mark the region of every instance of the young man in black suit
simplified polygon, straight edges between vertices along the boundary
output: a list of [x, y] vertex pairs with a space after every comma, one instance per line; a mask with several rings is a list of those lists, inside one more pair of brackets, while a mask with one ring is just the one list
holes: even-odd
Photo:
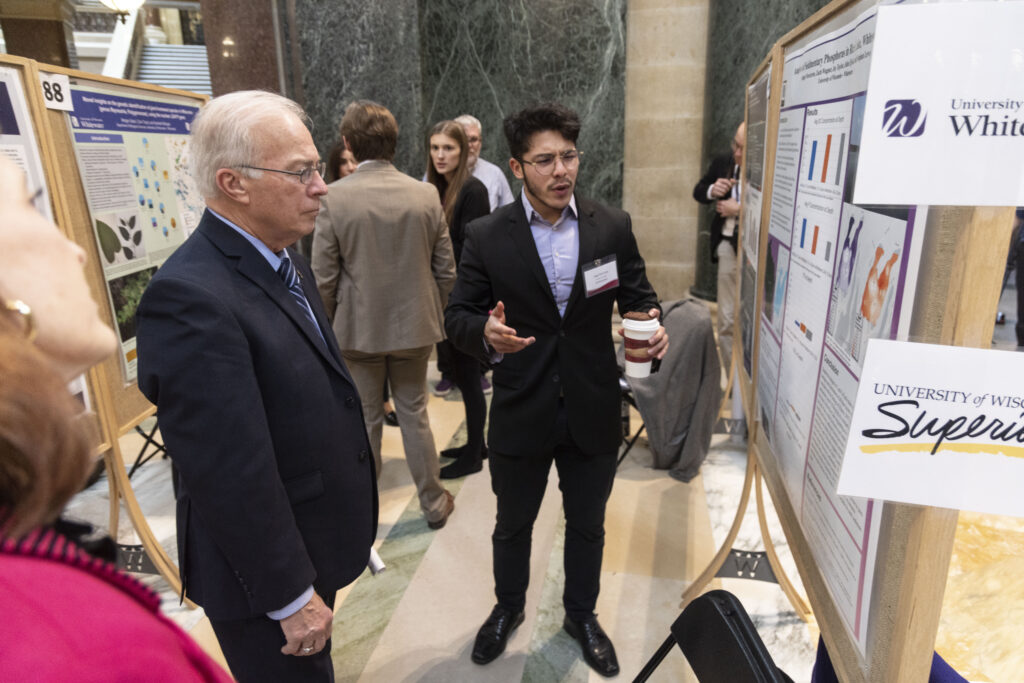
[[[558, 104], [533, 106], [510, 116], [503, 122], [511, 153], [510, 168], [524, 186], [520, 199], [469, 225], [456, 284], [446, 312], [446, 333], [465, 352], [493, 358], [493, 391], [488, 438], [493, 489], [497, 497], [497, 518], [493, 539], [493, 565], [497, 603], [476, 637], [471, 659], [485, 665], [501, 654], [512, 631], [522, 622], [529, 571], [532, 528], [542, 500], [552, 461], [558, 469], [566, 518], [564, 628], [581, 643], [586, 662], [605, 677], [617, 674], [619, 669], [613, 645], [593, 614], [599, 590], [604, 536], [605, 505], [612, 488], [621, 433], [618, 372], [611, 332], [612, 305], [617, 302], [621, 313], [640, 311], [655, 319], [661, 314], [633, 235], [629, 214], [574, 195], [581, 154], [575, 147], [580, 128], [578, 115]], [[669, 343], [663, 327], [651, 338], [650, 356], [662, 358]]]
[[367, 564], [376, 531], [377, 505], [374, 465], [356, 387], [345, 366], [307, 263], [287, 246], [312, 231], [325, 189], [323, 169], [299, 105], [271, 92], [244, 91], [214, 98], [202, 108], [192, 125], [191, 151], [194, 175], [208, 207], [196, 231], [158, 270], [138, 306], [138, 388], [157, 406], [161, 431], [178, 473], [177, 513], [179, 562], [185, 594], [204, 607], [233, 675], [240, 681], [334, 681], [330, 645], [335, 591], [357, 578]]

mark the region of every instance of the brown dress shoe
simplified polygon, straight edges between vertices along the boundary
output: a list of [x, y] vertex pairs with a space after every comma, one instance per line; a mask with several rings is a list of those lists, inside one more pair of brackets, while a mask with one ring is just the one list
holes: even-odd
[[454, 509], [454, 497], [448, 490], [444, 490], [444, 495], [445, 499], [443, 509], [443, 513], [437, 520], [433, 521], [428, 520], [427, 524], [430, 529], [437, 530], [444, 527], [448, 518]]

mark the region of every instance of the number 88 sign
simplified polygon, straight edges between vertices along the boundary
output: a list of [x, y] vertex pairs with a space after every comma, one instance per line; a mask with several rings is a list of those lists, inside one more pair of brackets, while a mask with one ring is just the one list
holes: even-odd
[[47, 108], [68, 111], [74, 111], [70, 96], [70, 84], [69, 77], [64, 74], [60, 74], [40, 72], [39, 76], [43, 98]]

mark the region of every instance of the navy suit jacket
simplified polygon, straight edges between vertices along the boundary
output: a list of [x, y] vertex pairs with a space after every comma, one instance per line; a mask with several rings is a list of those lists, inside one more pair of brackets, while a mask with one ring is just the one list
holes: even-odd
[[[493, 391], [487, 444], [502, 455], [525, 456], [540, 450], [555, 424], [560, 394], [564, 399], [569, 432], [577, 446], [587, 455], [614, 454], [621, 440], [621, 394], [611, 326], [612, 306], [617, 300], [620, 313], [658, 308], [657, 297], [648, 280], [626, 212], [576, 197], [579, 220], [579, 253], [577, 270], [564, 318], [559, 313], [521, 202], [513, 202], [469, 224], [455, 287], [449, 298], [445, 319], [447, 336], [465, 353], [484, 357], [483, 329], [490, 309], [499, 301], [504, 302], [507, 323], [521, 337], [536, 336], [535, 344], [507, 355], [493, 367]], [[580, 267], [612, 255], [616, 256], [619, 286], [587, 298]]]
[[366, 566], [377, 523], [377, 496], [374, 467], [356, 388], [343, 362], [306, 261], [290, 253], [323, 336], [323, 340], [264, 257], [237, 232], [207, 211], [195, 233], [159, 269], [146, 290], [137, 311], [138, 381], [142, 393], [157, 406], [161, 434], [179, 475], [177, 510], [179, 561], [185, 593], [216, 619], [246, 618], [284, 607], [312, 583], [322, 596], [353, 581]]

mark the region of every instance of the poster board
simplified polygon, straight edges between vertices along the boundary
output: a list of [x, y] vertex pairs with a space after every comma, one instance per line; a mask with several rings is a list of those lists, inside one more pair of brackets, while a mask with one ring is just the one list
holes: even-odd
[[[206, 96], [46, 65], [39, 65], [40, 74], [68, 76], [74, 111], [46, 110], [44, 129], [54, 153], [55, 173], [62, 181], [61, 192], [65, 200], [65, 215], [57, 220], [87, 253], [86, 276], [96, 300], [110, 304], [102, 307], [106, 322], [118, 333], [122, 351], [97, 365], [97, 375], [109, 402], [110, 422], [116, 435], [125, 434], [156, 410], [139, 392], [131, 372], [134, 355], [134, 334], [130, 334], [134, 305], [129, 311], [125, 298], [136, 301], [146, 282], [134, 282], [133, 292], [122, 298], [110, 285], [153, 272], [183, 240], [188, 225], [197, 223], [202, 211], [192, 206], [187, 211], [193, 214], [184, 218], [185, 210], [170, 211], [184, 168], [181, 154], [186, 128], [172, 129], [172, 136], [138, 132], [122, 122], [138, 119], [133, 110], [113, 111], [112, 118], [100, 122], [100, 100], [147, 103], [179, 112], [198, 109], [206, 100]], [[159, 248], [152, 247], [145, 230], [161, 235], [165, 229], [179, 239]], [[167, 148], [164, 137], [173, 137], [175, 152]], [[153, 148], [153, 154], [140, 154], [140, 146]], [[106, 225], [106, 235], [98, 236], [99, 223]], [[137, 250], [127, 258], [124, 250], [130, 245]], [[84, 180], [82, 167], [92, 172]], [[154, 182], [162, 183], [158, 193]], [[136, 211], [126, 210], [134, 204]]]
[[[62, 194], [53, 190], [59, 182], [51, 144], [48, 138], [38, 129], [37, 122], [42, 120], [45, 114], [45, 107], [39, 95], [39, 86], [34, 62], [11, 55], [0, 55], [0, 153], [11, 159], [24, 171], [29, 192], [33, 194], [35, 207], [52, 222], [56, 223], [65, 235], [72, 239], [67, 223], [58, 219], [65, 211]], [[99, 415], [96, 401], [98, 394], [100, 378], [94, 369], [71, 382], [71, 390], [82, 402], [96, 454], [111, 449], [112, 433], [110, 426]], [[97, 299], [98, 292], [93, 288], [92, 295]]]
[[[862, 207], [851, 204], [876, 2], [869, 0], [835, 0], [782, 38], [748, 84], [748, 106], [765, 72], [771, 71], [759, 240], [740, 241], [758, 245], [756, 330], [743, 329], [743, 312], [735, 338], [753, 337], [751, 375], [740, 374], [753, 398], [751, 448], [766, 481], [826, 643], [842, 681], [927, 680], [957, 517], [954, 511], [836, 497], [834, 481], [842, 453], [866, 339], [880, 337], [948, 344], [988, 346], [1011, 227], [1012, 209], [929, 207]], [[749, 142], [744, 167], [751, 166]]]
[[762, 309], [764, 279], [762, 257], [767, 230], [762, 231], [762, 225], [767, 225], [770, 204], [764, 201], [766, 196], [770, 197], [774, 174], [774, 164], [768, 162], [773, 159], [778, 127], [778, 118], [770, 113], [777, 111], [781, 80], [781, 47], [776, 45], [756, 69], [746, 86], [745, 113], [746, 142], [741, 173], [742, 178], [739, 253], [739, 294], [737, 322], [739, 330], [734, 336], [734, 356], [738, 358], [738, 376], [746, 416], [755, 416], [755, 393], [753, 379], [756, 375], [758, 338], [760, 333], [759, 317]]
[[[124, 323], [131, 318], [147, 280], [134, 283], [134, 299], [129, 307], [116, 299], [111, 283], [120, 277], [141, 272], [151, 274], [187, 236], [187, 228], [197, 224], [203, 209], [192, 205], [184, 153], [191, 119], [207, 98], [203, 95], [101, 76], [55, 66], [25, 62], [39, 105], [35, 122], [46, 156], [47, 173], [55, 203], [56, 223], [86, 252], [85, 276], [104, 322], [118, 332], [122, 351], [90, 369], [99, 420], [106, 435], [103, 451], [110, 491], [110, 534], [116, 538], [121, 500], [150, 561], [175, 592], [182, 590], [178, 570], [150, 529], [131, 487], [118, 439], [156, 411], [138, 389], [130, 366], [135, 344], [125, 344]], [[149, 239], [174, 235], [177, 240], [154, 247]], [[154, 184], [157, 179], [166, 184], [162, 193]], [[107, 223], [107, 234], [101, 234], [99, 222]], [[52, 108], [41, 105], [48, 96], [51, 101]], [[60, 98], [52, 97], [59, 86]]]

